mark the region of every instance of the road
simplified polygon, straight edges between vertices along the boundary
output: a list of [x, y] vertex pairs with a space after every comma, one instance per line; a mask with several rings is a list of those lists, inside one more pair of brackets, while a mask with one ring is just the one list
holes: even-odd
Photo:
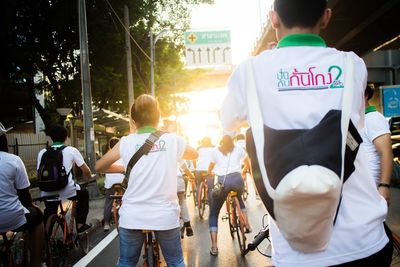
[[[219, 254], [217, 257], [211, 256], [209, 252], [210, 246], [210, 241], [208, 223], [208, 219], [200, 220], [194, 209], [192, 198], [187, 198], [192, 225], [194, 232], [194, 236], [190, 237], [185, 237], [182, 241], [182, 247], [185, 262], [187, 266], [228, 266], [232, 267], [241, 266], [266, 266], [270, 265], [270, 259], [263, 256], [256, 251], [249, 253], [246, 257], [242, 257], [236, 240], [232, 240], [229, 231], [229, 226], [228, 221], [223, 221], [221, 217], [226, 213], [225, 205], [221, 210], [219, 221], [219, 227], [218, 240]], [[101, 250], [102, 251], [86, 262], [81, 261], [75, 266], [88, 266], [92, 267], [109, 266], [115, 266], [117, 262], [119, 253], [119, 240], [115, 233], [111, 232], [110, 236], [116, 236]], [[245, 204], [248, 210], [249, 219], [254, 232], [247, 235], [249, 242], [257, 234], [262, 225], [262, 218], [265, 213], [265, 209], [262, 203], [255, 198], [254, 191], [250, 188], [251, 191], [248, 199]], [[96, 239], [97, 242], [105, 236], [103, 232], [99, 230], [92, 235], [91, 240]], [[268, 247], [268, 241], [264, 241], [260, 247]], [[204, 214], [208, 214], [208, 206]], [[165, 262], [162, 266], [166, 266]]]
[[[221, 210], [219, 221], [219, 230], [218, 238], [219, 254], [216, 258], [209, 254], [210, 242], [208, 227], [208, 219], [200, 220], [193, 207], [193, 202], [191, 198], [187, 198], [191, 215], [194, 232], [194, 237], [185, 237], [182, 241], [182, 245], [185, 262], [187, 266], [227, 266], [231, 267], [242, 266], [271, 266], [270, 260], [256, 251], [249, 253], [244, 259], [241, 255], [236, 240], [232, 240], [230, 235], [228, 222], [221, 219], [225, 212], [225, 206]], [[107, 244], [104, 248], [97, 246], [94, 250], [98, 249], [98, 252], [89, 252], [95, 255], [84, 258], [87, 262], [78, 262], [77, 266], [88, 266], [92, 267], [111, 266], [115, 266], [117, 262], [119, 253], [119, 241], [116, 232], [105, 233], [100, 229], [91, 235], [92, 247], [101, 241]], [[255, 198], [254, 191], [250, 187], [250, 195], [246, 203], [251, 224], [254, 232], [248, 235], [248, 241], [252, 240], [254, 236], [262, 226], [262, 218], [265, 213], [265, 209], [261, 202]], [[392, 203], [389, 209], [388, 224], [396, 233], [400, 234], [400, 189], [392, 188]], [[262, 252], [268, 245], [267, 240], [260, 245]], [[393, 266], [399, 267], [400, 263]], [[208, 208], [205, 213], [208, 214]], [[166, 266], [165, 262], [162, 266]]]

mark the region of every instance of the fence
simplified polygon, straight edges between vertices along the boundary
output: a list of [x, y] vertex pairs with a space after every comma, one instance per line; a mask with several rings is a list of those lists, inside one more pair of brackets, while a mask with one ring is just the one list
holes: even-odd
[[37, 156], [40, 150], [47, 147], [48, 144], [48, 140], [45, 134], [32, 134], [16, 133], [7, 134], [9, 152], [19, 156], [24, 163], [28, 173], [36, 170], [37, 162]]

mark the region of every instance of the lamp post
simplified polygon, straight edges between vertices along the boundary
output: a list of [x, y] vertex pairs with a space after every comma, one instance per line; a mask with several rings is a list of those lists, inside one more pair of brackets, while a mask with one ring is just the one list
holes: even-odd
[[157, 34], [158, 35], [152, 36], [154, 35], [151, 31], [150, 34], [150, 49], [151, 67], [150, 73], [151, 77], [151, 93], [154, 98], [155, 96], [155, 88], [154, 73], [155, 55], [155, 46], [162, 34], [166, 32], [166, 30], [164, 30]]

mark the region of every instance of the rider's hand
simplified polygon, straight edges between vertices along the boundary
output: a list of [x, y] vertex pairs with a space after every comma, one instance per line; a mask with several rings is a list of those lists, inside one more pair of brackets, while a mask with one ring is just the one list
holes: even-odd
[[378, 189], [379, 192], [382, 197], [386, 200], [388, 205], [390, 205], [390, 188], [382, 186], [381, 185]]

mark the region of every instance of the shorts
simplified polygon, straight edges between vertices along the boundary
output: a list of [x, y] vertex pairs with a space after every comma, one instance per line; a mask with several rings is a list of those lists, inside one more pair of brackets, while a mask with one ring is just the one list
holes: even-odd
[[44, 216], [40, 209], [33, 207], [28, 207], [29, 213], [26, 213], [25, 216], [27, 222], [23, 225], [17, 228], [18, 229], [13, 229], [14, 232], [22, 232], [27, 230], [31, 230], [33, 229], [40, 224], [43, 223]]

